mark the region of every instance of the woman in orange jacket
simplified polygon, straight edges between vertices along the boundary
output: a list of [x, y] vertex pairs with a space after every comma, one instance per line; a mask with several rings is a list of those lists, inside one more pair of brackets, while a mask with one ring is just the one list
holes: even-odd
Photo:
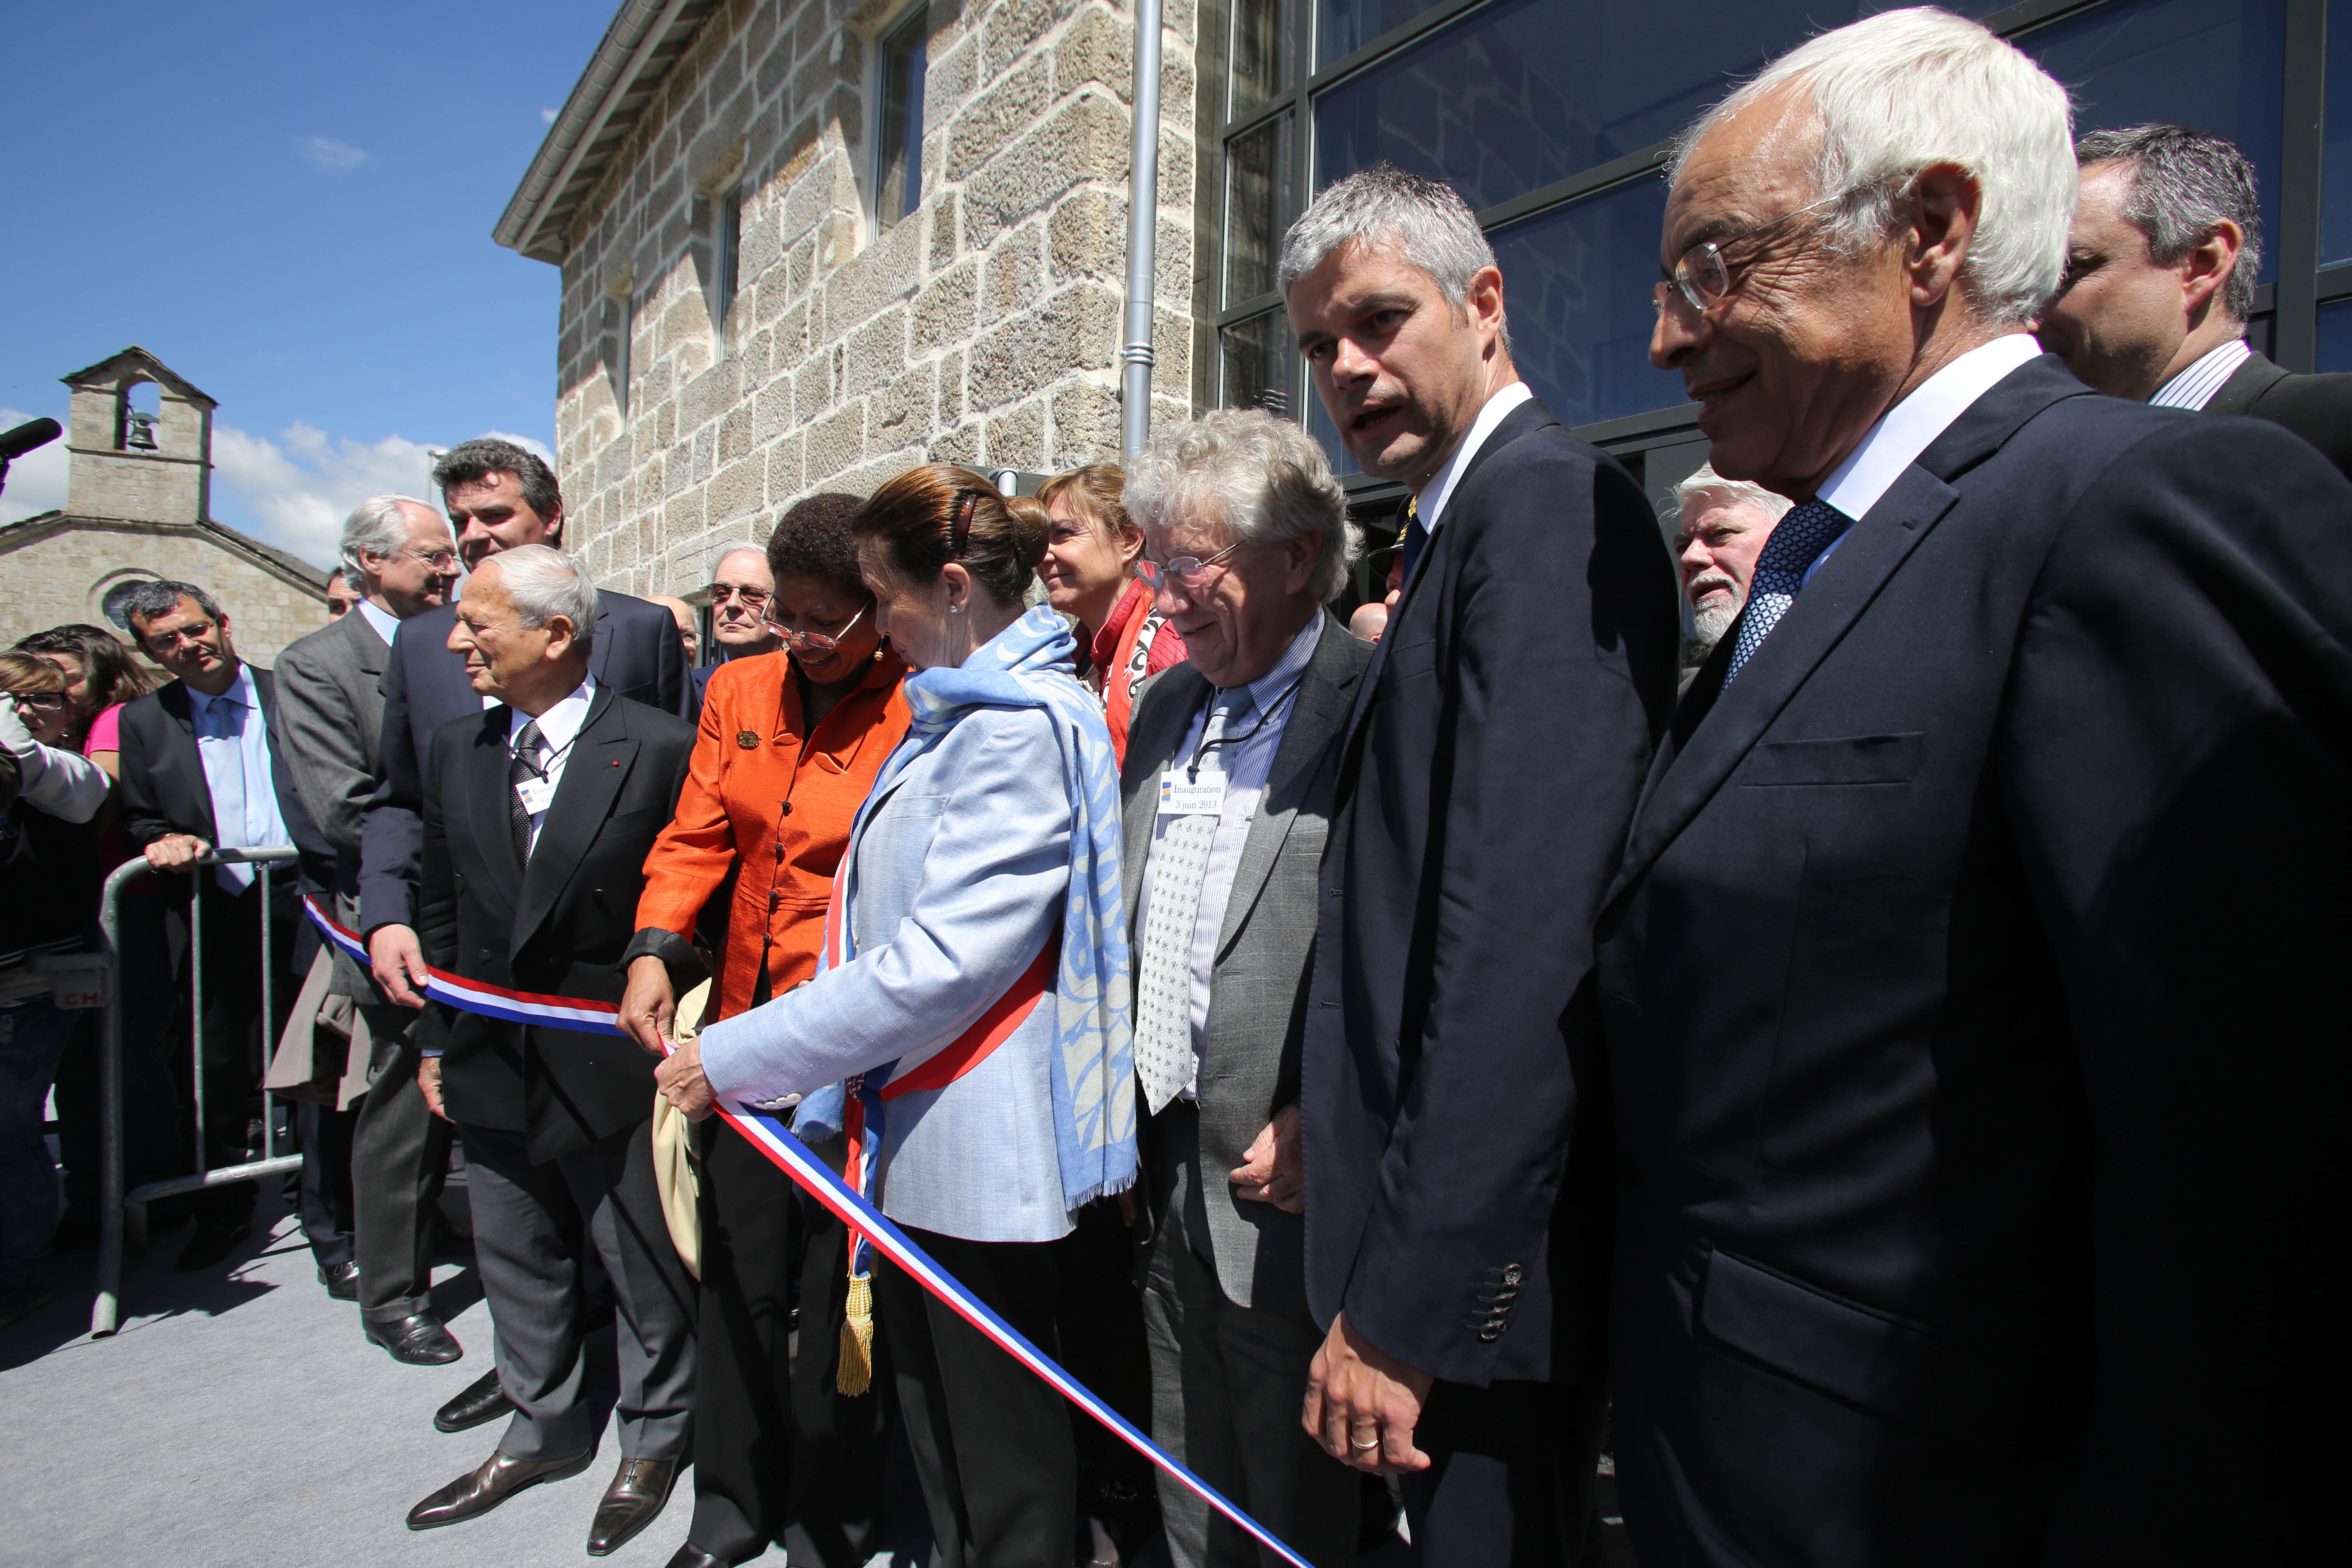
[[[671, 1032], [677, 986], [699, 970], [691, 948], [698, 925], [709, 931], [715, 895], [728, 889], [717, 974], [704, 1024], [741, 1014], [814, 974], [825, 908], [856, 812], [909, 724], [900, 658], [880, 641], [848, 523], [862, 503], [854, 496], [817, 495], [790, 510], [766, 546], [775, 589], [761, 611], [783, 649], [719, 666], [707, 689], [691, 768], [674, 818], [647, 858], [621, 1021], [649, 1049]], [[756, 1558], [792, 1524], [793, 1562], [862, 1563], [875, 1551], [882, 1399], [834, 1395], [845, 1232], [814, 1205], [796, 1203], [792, 1182], [743, 1138], [715, 1119], [698, 1126], [704, 1247], [695, 1420], [697, 1509], [672, 1568], [704, 1568]], [[801, 1367], [786, 1367], [793, 1271], [807, 1258]]]

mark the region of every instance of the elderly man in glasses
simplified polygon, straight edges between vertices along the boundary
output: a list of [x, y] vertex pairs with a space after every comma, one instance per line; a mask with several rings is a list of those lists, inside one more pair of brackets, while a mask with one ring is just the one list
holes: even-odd
[[[384, 1081], [380, 1097], [369, 1088], [399, 1054], [415, 1014], [384, 1003], [364, 966], [322, 949], [304, 998], [313, 1017], [324, 1008], [350, 1036], [339, 1073], [327, 1060], [333, 1033], [299, 1020], [272, 1069], [272, 1080], [298, 1085], [295, 1113], [304, 1152], [303, 1216], [322, 1284], [338, 1299], [361, 1301], [363, 1323], [426, 1364], [456, 1359], [459, 1350], [428, 1301], [433, 1240], [447, 1148], [405, 1070]], [[383, 494], [361, 502], [345, 520], [340, 549], [343, 573], [360, 593], [353, 611], [287, 647], [277, 663], [277, 719], [286, 765], [276, 779], [281, 795], [298, 798], [333, 851], [330, 867], [305, 867], [305, 891], [326, 893], [344, 924], [357, 926], [363, 810], [377, 784], [383, 677], [400, 624], [447, 603], [458, 568], [455, 537], [438, 510], [418, 499]]]
[[2283, 1561], [2326, 1528], [2323, 1463], [2294, 1437], [2335, 1315], [2308, 1278], [2309, 1240], [2333, 1223], [2345, 1027], [2338, 991], [2352, 850], [2326, 823], [2352, 783], [2352, 487], [2318, 452], [2273, 425], [2131, 404], [2089, 392], [2029, 334], [2063, 273], [2076, 188], [2067, 89], [1977, 22], [1915, 8], [1825, 33], [1730, 94], [1677, 143], [1664, 222], [1653, 363], [1681, 372], [1721, 473], [1796, 500], [1755, 560], [1744, 609], [1699, 673], [1654, 763], [1600, 925], [1599, 983], [1616, 1107], [1615, 1457], [1632, 1542], [1644, 1564]]
[[776, 628], [766, 619], [776, 584], [764, 551], [746, 544], [727, 551], [713, 566], [708, 598], [711, 617], [711, 658], [692, 672], [695, 702], [698, 712], [712, 673], [719, 666], [734, 659], [772, 652], [782, 645]]

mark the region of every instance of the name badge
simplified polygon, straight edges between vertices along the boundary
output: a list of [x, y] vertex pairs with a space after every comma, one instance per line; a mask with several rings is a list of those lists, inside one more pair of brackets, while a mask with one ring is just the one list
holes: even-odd
[[1179, 766], [1163, 770], [1160, 789], [1158, 815], [1183, 816], [1200, 815], [1221, 816], [1226, 790], [1226, 774], [1203, 772], [1196, 782], [1190, 778], [1186, 768]]
[[555, 792], [555, 782], [545, 778], [527, 779], [517, 786], [517, 793], [527, 813], [535, 816], [547, 810]]

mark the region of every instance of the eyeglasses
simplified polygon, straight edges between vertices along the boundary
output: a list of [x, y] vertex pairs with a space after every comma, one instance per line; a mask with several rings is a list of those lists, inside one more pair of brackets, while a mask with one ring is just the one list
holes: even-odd
[[1175, 585], [1188, 590], [1201, 586], [1210, 567], [1219, 564], [1241, 544], [1242, 541], [1237, 541], [1205, 560], [1187, 555], [1173, 557], [1163, 563], [1154, 563], [1147, 558], [1138, 560], [1137, 566], [1139, 574], [1146, 584], [1157, 588], [1163, 574]]
[[61, 710], [68, 703], [67, 694], [56, 692], [17, 692], [9, 694], [10, 700], [20, 708], [40, 710]]
[[1678, 290], [1696, 314], [1703, 317], [1732, 291], [1733, 282], [1723, 252], [1727, 247], [1755, 238], [1801, 216], [1843, 199], [1843, 193], [1814, 202], [1736, 234], [1698, 245], [1685, 251], [1675, 263], [1669, 279], [1653, 284], [1654, 312], [1663, 316], [1669, 298], [1669, 287]]
[[784, 625], [767, 613], [761, 614], [761, 624], [775, 633], [795, 650], [814, 654], [830, 654], [838, 648], [840, 641], [865, 614], [871, 605], [862, 607], [832, 634], [803, 632]]
[[405, 552], [436, 573], [455, 571], [459, 558], [455, 551], [447, 548], [426, 551], [412, 545], [406, 548]]
[[712, 584], [709, 590], [711, 606], [714, 610], [725, 606], [732, 599], [739, 599], [755, 614], [762, 613], [772, 595], [769, 591], [751, 587], [722, 584]]
[[143, 639], [152, 649], [167, 649], [175, 647], [184, 642], [198, 646], [215, 630], [215, 624], [208, 620], [198, 620], [171, 630], [151, 630], [145, 633]]

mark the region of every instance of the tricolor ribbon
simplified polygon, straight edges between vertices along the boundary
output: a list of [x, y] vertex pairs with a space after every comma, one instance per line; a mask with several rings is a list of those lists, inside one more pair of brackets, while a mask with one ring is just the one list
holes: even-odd
[[[822, 1205], [987, 1338], [1285, 1563], [1297, 1568], [1314, 1567], [1170, 1454], [1043, 1352], [917, 1247], [862, 1194], [850, 1187], [772, 1115], [721, 1101], [715, 1105], [718, 1114]], [[469, 980], [427, 966], [425, 994], [457, 1009], [516, 1023], [626, 1037], [613, 1004], [527, 993]], [[330, 917], [314, 897], [305, 896], [307, 914], [333, 946], [364, 966], [371, 961], [359, 936]]]

